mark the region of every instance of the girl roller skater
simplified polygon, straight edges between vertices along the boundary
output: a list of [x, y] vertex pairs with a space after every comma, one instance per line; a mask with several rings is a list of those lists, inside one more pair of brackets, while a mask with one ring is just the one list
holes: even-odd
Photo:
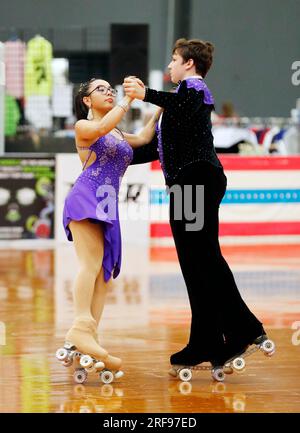
[[[268, 345], [263, 346], [270, 355], [274, 352], [274, 344], [267, 339], [262, 324], [249, 309], [241, 297], [230, 269], [221, 252], [218, 236], [219, 228], [219, 207], [226, 190], [227, 180], [221, 163], [214, 149], [211, 120], [211, 112], [214, 106], [214, 99], [204, 80], [212, 64], [214, 47], [211, 43], [198, 40], [179, 39], [175, 44], [171, 61], [168, 66], [172, 82], [179, 83], [175, 93], [157, 91], [143, 86], [140, 80], [125, 79], [123, 84], [126, 95], [160, 106], [164, 109], [158, 125], [158, 153], [153, 142], [138, 149], [139, 157], [137, 163], [160, 159], [167, 187], [179, 186], [183, 196], [170, 193], [170, 223], [181, 268], [188, 292], [192, 315], [189, 340], [184, 348], [170, 357], [171, 366], [197, 366], [208, 360], [214, 367], [227, 365], [237, 357], [244, 354], [249, 345], [254, 344], [260, 347], [268, 340]], [[196, 220], [204, 211], [204, 223], [202, 229], [192, 230], [186, 229], [191, 222], [186, 215], [192, 213], [184, 210], [196, 209]], [[204, 185], [204, 202], [201, 209], [197, 209], [196, 193], [198, 185]], [[192, 186], [192, 195], [185, 194], [185, 186]], [[182, 216], [181, 220], [175, 217], [176, 213]]]
[[[79, 358], [81, 366], [94, 369], [95, 366], [118, 372], [122, 363], [121, 359], [110, 354], [100, 345], [97, 336], [97, 330], [104, 306], [105, 298], [111, 277], [116, 278], [120, 272], [121, 262], [121, 237], [118, 210], [118, 197], [120, 181], [133, 157], [133, 149], [151, 141], [155, 132], [155, 123], [157, 116], [153, 116], [141, 132], [137, 135], [123, 133], [116, 128], [131, 104], [132, 98], [126, 96], [115, 106], [116, 91], [103, 79], [92, 79], [80, 87], [75, 102], [78, 121], [75, 125], [75, 138], [78, 154], [83, 165], [83, 170], [66, 198], [63, 213], [63, 224], [68, 241], [73, 241], [79, 263], [79, 268], [75, 282], [73, 297], [74, 301], [75, 319], [65, 338], [65, 347], [57, 352], [57, 357], [67, 365], [75, 354]], [[80, 371], [76, 381], [83, 382], [86, 378], [85, 372]]]

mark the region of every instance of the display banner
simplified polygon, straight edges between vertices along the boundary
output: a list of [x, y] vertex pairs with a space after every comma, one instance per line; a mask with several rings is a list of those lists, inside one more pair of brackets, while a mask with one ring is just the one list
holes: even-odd
[[24, 157], [8, 155], [0, 158], [0, 239], [4, 240], [15, 239], [35, 239], [39, 238], [50, 239], [54, 237], [54, 207], [55, 185], [55, 157], [44, 156]]

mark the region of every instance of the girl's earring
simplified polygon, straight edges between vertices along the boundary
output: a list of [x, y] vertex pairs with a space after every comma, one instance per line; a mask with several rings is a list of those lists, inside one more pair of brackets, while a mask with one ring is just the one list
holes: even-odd
[[90, 107], [87, 115], [87, 120], [93, 120], [93, 115], [92, 110]]

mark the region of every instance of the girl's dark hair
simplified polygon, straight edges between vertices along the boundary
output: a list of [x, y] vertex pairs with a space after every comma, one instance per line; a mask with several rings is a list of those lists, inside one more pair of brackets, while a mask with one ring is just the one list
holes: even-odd
[[202, 75], [203, 79], [204, 78], [212, 65], [213, 59], [214, 46], [211, 42], [195, 39], [188, 40], [184, 38], [181, 38], [176, 41], [173, 48], [173, 55], [176, 51], [183, 59], [186, 63], [189, 59], [193, 59], [196, 68], [196, 72]]
[[80, 84], [78, 91], [75, 97], [75, 111], [77, 119], [78, 120], [87, 118], [88, 110], [89, 110], [87, 106], [83, 101], [83, 97], [88, 95], [91, 83], [97, 79], [93, 78], [88, 81], [84, 83]]

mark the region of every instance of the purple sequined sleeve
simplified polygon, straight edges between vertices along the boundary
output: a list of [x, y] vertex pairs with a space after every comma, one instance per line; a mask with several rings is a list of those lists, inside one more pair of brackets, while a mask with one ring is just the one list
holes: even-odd
[[[193, 78], [188, 78], [185, 80], [187, 84], [188, 89], [192, 88], [196, 90], [197, 92], [202, 91], [204, 92], [204, 97], [203, 102], [208, 105], [214, 105], [214, 100], [213, 96], [211, 92], [204, 81], [201, 79], [196, 78], [192, 77]], [[179, 85], [176, 90], [176, 94], [179, 91], [180, 87]]]

